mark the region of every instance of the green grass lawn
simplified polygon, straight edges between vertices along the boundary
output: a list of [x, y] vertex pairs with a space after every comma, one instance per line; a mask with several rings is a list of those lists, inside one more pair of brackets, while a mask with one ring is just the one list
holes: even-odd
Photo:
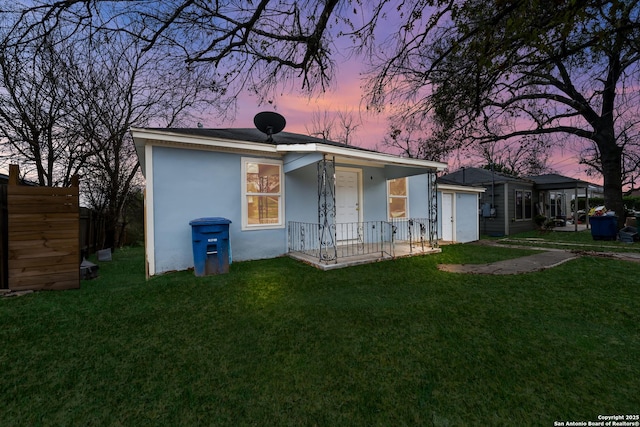
[[640, 243], [627, 243], [619, 241], [615, 241], [593, 240], [590, 230], [584, 230], [579, 232], [551, 231], [542, 233], [536, 230], [532, 230], [504, 238], [487, 238], [496, 241], [502, 244], [557, 248], [569, 250], [580, 250], [600, 252], [625, 252], [640, 253]]
[[598, 414], [637, 414], [640, 409], [640, 264], [586, 256], [549, 270], [517, 276], [482, 276], [440, 272], [437, 263], [474, 263], [494, 261], [531, 253], [518, 249], [455, 245], [443, 247], [443, 253], [324, 272], [286, 258], [232, 264], [230, 274], [196, 279], [191, 272], [179, 272], [145, 281], [142, 249], [124, 249], [115, 253], [113, 262], [101, 264], [99, 279], [82, 283], [81, 290], [36, 293], [20, 297], [0, 298], [0, 426], [148, 425], [250, 425], [391, 426], [414, 425], [553, 425], [554, 421], [597, 420]]

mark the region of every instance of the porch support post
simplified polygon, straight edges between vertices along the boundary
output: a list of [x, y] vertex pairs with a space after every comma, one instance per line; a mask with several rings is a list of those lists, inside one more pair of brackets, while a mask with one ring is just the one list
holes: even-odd
[[577, 232], [578, 230], [578, 202], [578, 189], [577, 184], [575, 188], [574, 199], [575, 201], [574, 206], [573, 213], [574, 231]]
[[437, 177], [435, 172], [430, 172], [428, 175], [427, 197], [428, 201], [429, 234], [429, 242], [432, 249], [438, 247], [438, 216], [437, 193], [437, 184], [436, 179]]
[[586, 228], [590, 230], [589, 212], [590, 208], [589, 197], [589, 187], [587, 184], [587, 188], [585, 190], [586, 201], [585, 208], [585, 218]]
[[335, 220], [336, 216], [335, 187], [335, 157], [328, 158], [323, 154], [323, 159], [319, 161], [317, 165], [318, 189], [318, 198], [319, 254], [319, 261], [326, 263], [330, 261], [337, 263], [336, 228]]

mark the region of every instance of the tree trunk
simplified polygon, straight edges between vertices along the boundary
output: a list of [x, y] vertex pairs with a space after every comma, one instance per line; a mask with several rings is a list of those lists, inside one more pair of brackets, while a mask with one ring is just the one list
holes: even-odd
[[108, 213], [105, 217], [105, 232], [104, 249], [108, 248], [115, 249], [117, 243], [116, 240], [116, 235], [117, 229], [116, 224], [117, 220], [114, 219], [112, 214]]
[[618, 228], [624, 227], [626, 213], [623, 200], [622, 191], [622, 148], [616, 144], [615, 139], [613, 136], [597, 142], [598, 148], [600, 152], [603, 178], [604, 184], [604, 202], [607, 210], [615, 212], [618, 218]]
[[112, 189], [110, 192], [111, 196], [105, 210], [105, 248], [110, 248], [114, 249], [118, 247], [118, 227], [117, 227], [119, 218], [118, 199], [118, 193]]

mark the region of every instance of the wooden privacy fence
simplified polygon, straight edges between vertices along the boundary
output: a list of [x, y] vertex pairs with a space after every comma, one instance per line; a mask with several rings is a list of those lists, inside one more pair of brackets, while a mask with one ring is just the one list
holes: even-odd
[[73, 178], [72, 187], [60, 188], [19, 185], [19, 168], [11, 164], [8, 184], [1, 195], [6, 198], [1, 214], [3, 223], [2, 262], [2, 271], [0, 287], [14, 290], [71, 289], [80, 287], [79, 208], [79, 193], [77, 176]]

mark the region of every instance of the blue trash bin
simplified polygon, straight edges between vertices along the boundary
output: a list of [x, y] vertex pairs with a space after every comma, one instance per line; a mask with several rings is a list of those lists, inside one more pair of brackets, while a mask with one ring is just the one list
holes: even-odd
[[589, 216], [589, 222], [591, 226], [591, 232], [593, 240], [616, 240], [618, 232], [618, 217], [611, 215], [604, 215], [600, 216]]
[[195, 219], [189, 222], [192, 228], [192, 241], [193, 247], [194, 269], [195, 275], [199, 277], [209, 275], [229, 273], [230, 255], [229, 230], [230, 219], [218, 217], [208, 217]]

